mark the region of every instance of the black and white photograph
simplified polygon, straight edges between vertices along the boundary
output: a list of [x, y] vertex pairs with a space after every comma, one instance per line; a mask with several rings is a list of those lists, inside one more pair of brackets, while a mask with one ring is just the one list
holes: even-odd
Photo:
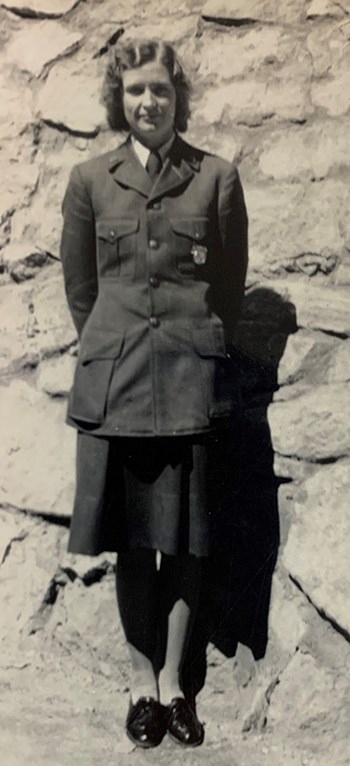
[[0, 0], [0, 422], [0, 751], [3, 766], [243, 766], [347, 766], [350, 762], [350, 209], [350, 0]]

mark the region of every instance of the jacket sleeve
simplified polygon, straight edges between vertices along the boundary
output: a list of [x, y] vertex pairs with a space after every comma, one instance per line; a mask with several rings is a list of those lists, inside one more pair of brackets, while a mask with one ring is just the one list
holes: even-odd
[[96, 299], [98, 288], [96, 258], [95, 231], [95, 220], [90, 198], [78, 166], [74, 166], [72, 170], [62, 207], [64, 221], [61, 242], [61, 248], [60, 252], [63, 269], [66, 294], [69, 307], [79, 338]]
[[243, 191], [238, 172], [236, 166], [231, 166], [228, 173], [220, 178], [218, 202], [218, 220], [220, 237], [222, 245], [222, 261], [216, 272], [214, 291], [219, 314], [224, 322], [227, 343], [233, 343], [242, 303], [248, 262], [248, 220]]

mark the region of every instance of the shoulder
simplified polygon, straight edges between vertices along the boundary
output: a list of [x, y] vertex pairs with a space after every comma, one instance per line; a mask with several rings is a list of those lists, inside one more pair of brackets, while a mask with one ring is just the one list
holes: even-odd
[[185, 141], [179, 137], [177, 139], [184, 159], [198, 166], [196, 168], [221, 177], [235, 177], [237, 174], [237, 165], [228, 161], [216, 154], [208, 152]]
[[75, 164], [72, 168], [71, 175], [74, 179], [87, 183], [96, 178], [97, 175], [109, 170], [116, 156], [116, 150], [112, 150], [88, 159], [83, 162]]
[[106, 172], [108, 173], [113, 167], [124, 160], [129, 158], [130, 146], [129, 136], [126, 137], [116, 134], [116, 144], [115, 148], [104, 153], [91, 157], [83, 162], [74, 165], [71, 171], [71, 176], [75, 180], [88, 186], [92, 185], [95, 181], [105, 177]]

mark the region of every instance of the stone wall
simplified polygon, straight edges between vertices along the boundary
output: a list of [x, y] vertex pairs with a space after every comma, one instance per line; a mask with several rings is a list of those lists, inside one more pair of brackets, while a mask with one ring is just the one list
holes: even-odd
[[[195, 87], [188, 140], [239, 163], [250, 219], [250, 263], [246, 299], [239, 333], [246, 414], [246, 465], [239, 491], [243, 504], [256, 507], [252, 517], [265, 533], [278, 486], [281, 543], [272, 586], [268, 644], [255, 663], [242, 640], [234, 662], [212, 647], [203, 710], [219, 688], [223, 704], [211, 707], [208, 748], [233, 741], [238, 750], [244, 740], [249, 764], [347, 763], [349, 699], [349, 603], [350, 377], [350, 226], [350, 165], [348, 143], [350, 76], [350, 0], [208, 0], [1, 0], [0, 5], [0, 164], [3, 181], [0, 194], [1, 322], [0, 355], [2, 440], [0, 446], [2, 476], [0, 485], [2, 558], [0, 592], [4, 604], [0, 632], [5, 651], [2, 666], [6, 683], [19, 691], [24, 677], [18, 657], [44, 657], [23, 664], [44, 680], [48, 661], [67, 707], [69, 694], [61, 670], [69, 655], [81, 682], [90, 673], [107, 697], [126, 686], [125, 652], [121, 640], [115, 655], [115, 637], [120, 631], [116, 616], [109, 622], [113, 592], [113, 558], [105, 556], [96, 561], [67, 557], [64, 551], [73, 492], [74, 432], [64, 425], [66, 399], [75, 365], [76, 337], [65, 303], [58, 249], [61, 224], [60, 206], [71, 165], [114, 147], [121, 138], [109, 132], [98, 96], [110, 44], [121, 34], [163, 37], [176, 44]], [[27, 708], [16, 696], [17, 713], [7, 714], [8, 730]], [[65, 764], [63, 751], [58, 761], [37, 753], [36, 764]], [[274, 478], [267, 488], [266, 465]], [[53, 705], [49, 686], [45, 705]], [[24, 750], [17, 764], [26, 765]], [[246, 488], [255, 483], [254, 497]], [[236, 701], [229, 708], [233, 687]], [[12, 705], [5, 693], [3, 705]]]

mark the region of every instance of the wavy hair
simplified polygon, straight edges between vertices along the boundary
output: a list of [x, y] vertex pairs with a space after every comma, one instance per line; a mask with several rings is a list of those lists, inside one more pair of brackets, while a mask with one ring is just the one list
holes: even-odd
[[109, 126], [115, 131], [128, 130], [129, 126], [124, 114], [123, 103], [123, 89], [122, 76], [124, 71], [140, 67], [147, 63], [155, 61], [164, 65], [168, 72], [176, 94], [176, 106], [174, 122], [175, 129], [180, 132], [186, 132], [190, 114], [189, 101], [191, 89], [180, 62], [173, 47], [168, 43], [156, 38], [146, 40], [132, 40], [117, 43], [111, 50], [111, 59], [107, 67], [103, 83], [101, 99], [106, 108]]

